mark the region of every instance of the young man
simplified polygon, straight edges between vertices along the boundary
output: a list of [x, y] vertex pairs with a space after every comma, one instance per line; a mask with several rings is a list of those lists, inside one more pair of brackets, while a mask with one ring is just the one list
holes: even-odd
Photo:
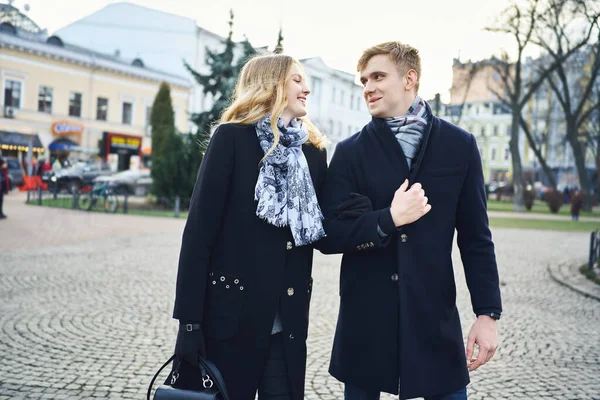
[[[497, 349], [496, 321], [501, 313], [499, 281], [492, 239], [488, 224], [481, 159], [474, 137], [463, 130], [432, 115], [430, 106], [417, 95], [421, 70], [418, 50], [398, 42], [388, 42], [367, 49], [357, 64], [364, 90], [364, 97], [373, 118], [360, 132], [338, 144], [329, 169], [324, 197], [325, 229], [328, 235], [325, 252], [344, 253], [341, 269], [340, 290], [341, 302], [329, 373], [345, 384], [345, 398], [349, 400], [378, 400], [381, 391], [398, 394], [401, 399], [423, 397], [427, 400], [465, 399], [469, 373], [490, 360]], [[469, 333], [466, 354], [456, 302], [456, 292], [451, 255], [455, 228], [476, 320]], [[338, 205], [345, 203], [368, 205], [360, 216], [340, 214]], [[475, 344], [479, 351], [475, 357]]]

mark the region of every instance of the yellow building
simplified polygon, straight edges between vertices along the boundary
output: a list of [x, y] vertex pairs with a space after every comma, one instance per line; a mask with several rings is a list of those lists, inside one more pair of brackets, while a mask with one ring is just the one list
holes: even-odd
[[[173, 75], [146, 67], [140, 58], [129, 62], [116, 55], [107, 55], [65, 43], [57, 36], [49, 37], [30, 20], [13, 8], [13, 15], [9, 22], [5, 19], [0, 25], [0, 103], [2, 107], [0, 122], [0, 155], [26, 159], [28, 148], [33, 143], [33, 155], [49, 159], [57, 156], [74, 160], [87, 160], [100, 157], [115, 169], [123, 170], [139, 164], [143, 152], [148, 153], [151, 146], [149, 121], [151, 106], [162, 81], [170, 85], [177, 129], [186, 133], [189, 128], [187, 113], [192, 85], [189, 78]], [[1, 5], [6, 9], [10, 5]]]

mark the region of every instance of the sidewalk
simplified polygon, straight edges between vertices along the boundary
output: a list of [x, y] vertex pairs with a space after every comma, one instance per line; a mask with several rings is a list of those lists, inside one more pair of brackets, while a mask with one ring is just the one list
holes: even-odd
[[[519, 212], [492, 211], [491, 211], [488, 211], [488, 217], [503, 218], [526, 219], [548, 220], [567, 221], [571, 221], [571, 217], [565, 215], [543, 214], [528, 212], [519, 213]], [[593, 222], [600, 222], [600, 217], [580, 217], [578, 221]]]
[[600, 285], [596, 284], [587, 278], [579, 271], [580, 265], [568, 264], [561, 264], [557, 265], [548, 265], [548, 271], [553, 280], [560, 284], [569, 288], [587, 297], [600, 301]]

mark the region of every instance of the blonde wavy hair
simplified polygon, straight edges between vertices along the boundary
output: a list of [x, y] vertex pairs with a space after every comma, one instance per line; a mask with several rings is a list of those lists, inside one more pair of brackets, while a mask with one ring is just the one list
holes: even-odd
[[[274, 134], [274, 143], [265, 156], [266, 157], [273, 151], [279, 142], [280, 134], [276, 123], [287, 105], [287, 85], [291, 77], [292, 67], [295, 63], [300, 69], [304, 76], [304, 71], [301, 64], [290, 56], [279, 54], [262, 54], [249, 59], [242, 69], [236, 85], [231, 105], [224, 110], [219, 123], [254, 124], [271, 112], [271, 127]], [[317, 148], [322, 149], [326, 146], [326, 139], [311, 121], [305, 116], [299, 118], [308, 128], [308, 141]]]

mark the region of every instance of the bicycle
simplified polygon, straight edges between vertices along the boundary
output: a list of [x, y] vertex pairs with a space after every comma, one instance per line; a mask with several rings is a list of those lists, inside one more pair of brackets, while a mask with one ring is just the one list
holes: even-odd
[[118, 207], [118, 199], [109, 184], [95, 184], [88, 193], [79, 196], [77, 201], [79, 209], [90, 211], [101, 198], [103, 201], [103, 208], [105, 212], [115, 213]]

